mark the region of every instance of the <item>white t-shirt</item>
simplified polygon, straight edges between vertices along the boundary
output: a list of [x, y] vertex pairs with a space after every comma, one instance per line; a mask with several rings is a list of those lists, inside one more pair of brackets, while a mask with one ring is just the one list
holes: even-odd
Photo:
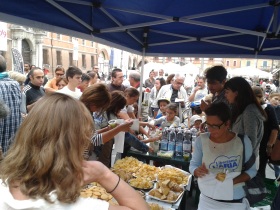
[[[194, 100], [192, 101], [201, 101], [201, 99], [205, 97], [208, 93], [208, 91], [207, 87], [204, 87], [204, 89], [201, 89], [197, 90], [196, 94], [195, 92]], [[191, 94], [194, 93], [194, 87], [193, 89]]]
[[66, 85], [65, 87], [60, 90], [56, 91], [56, 92], [71, 96], [72, 97], [78, 99], [79, 99], [82, 94], [83, 93], [79, 90], [81, 89], [75, 88], [75, 91], [70, 90]]
[[101, 200], [90, 198], [80, 198], [74, 203], [70, 204], [62, 203], [56, 200], [56, 195], [54, 191], [50, 193], [50, 197], [54, 202], [55, 203], [50, 203], [42, 199], [17, 200], [13, 198], [13, 197], [9, 190], [9, 187], [4, 185], [0, 179], [0, 209], [3, 210], [43, 210], [41, 209], [48, 210], [102, 210], [108, 210], [109, 208], [109, 203]]

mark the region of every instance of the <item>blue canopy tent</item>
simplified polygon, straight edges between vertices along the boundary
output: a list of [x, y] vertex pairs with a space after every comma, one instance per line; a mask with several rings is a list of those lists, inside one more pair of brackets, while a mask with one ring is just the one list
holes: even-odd
[[280, 37], [279, 8], [280, 0], [214, 0], [210, 1], [198, 0], [74, 0], [0, 0], [0, 20], [13, 23], [35, 27], [58, 33], [66, 34], [84, 39], [88, 39], [145, 56], [161, 56], [168, 57], [172, 56], [179, 57], [236, 57], [280, 59]]
[[138, 54], [142, 54], [144, 49], [146, 56], [221, 57], [248, 57], [278, 58], [280, 54], [280, 27], [278, 14], [280, 1], [256, 0], [217, 0], [213, 1], [197, 0], [124, 0], [118, 1], [112, 0], [0, 0], [0, 20], [43, 29], [55, 32], [92, 40]]

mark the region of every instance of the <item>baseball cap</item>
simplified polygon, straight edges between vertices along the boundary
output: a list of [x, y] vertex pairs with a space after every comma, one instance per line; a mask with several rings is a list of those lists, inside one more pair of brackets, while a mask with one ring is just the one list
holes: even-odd
[[190, 126], [193, 126], [196, 121], [199, 120], [203, 121], [201, 117], [198, 115], [193, 115], [190, 119]]
[[168, 105], [170, 102], [170, 100], [164, 97], [160, 98], [159, 98], [157, 102], [159, 108], [160, 105], [158, 104], [162, 101], [166, 101]]

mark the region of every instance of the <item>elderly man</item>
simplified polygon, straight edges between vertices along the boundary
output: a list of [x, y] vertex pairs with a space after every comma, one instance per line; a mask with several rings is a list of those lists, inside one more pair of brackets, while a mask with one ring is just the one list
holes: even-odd
[[184, 108], [187, 106], [188, 101], [188, 97], [186, 91], [183, 86], [185, 78], [185, 77], [179, 74], [176, 74], [173, 79], [173, 80], [172, 84], [164, 85], [160, 90], [157, 97], [157, 100], [161, 98], [165, 98], [169, 100], [171, 102], [175, 102], [175, 100], [176, 98], [181, 99], [183, 99], [183, 103], [181, 103], [181, 107]]
[[[157, 100], [164, 98], [168, 99], [172, 103], [179, 101], [181, 106], [180, 107], [178, 102], [179, 110], [179, 116], [181, 121], [182, 119], [182, 111], [188, 108], [188, 102], [189, 104], [187, 92], [183, 86], [185, 78], [183, 75], [177, 74], [176, 74], [173, 79], [171, 84], [165, 85], [161, 88], [157, 96]], [[180, 100], [175, 100], [178, 99]]]
[[136, 88], [137, 90], [140, 86], [140, 78], [141, 76], [139, 72], [135, 71], [131, 72], [129, 75], [129, 79], [128, 79], [131, 86], [132, 87]]

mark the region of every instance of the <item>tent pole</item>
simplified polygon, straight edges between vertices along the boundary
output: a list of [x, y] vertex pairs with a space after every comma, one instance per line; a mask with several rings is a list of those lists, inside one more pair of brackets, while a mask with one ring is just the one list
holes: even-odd
[[138, 104], [138, 119], [142, 116], [140, 116], [141, 114], [141, 110], [142, 100], [143, 84], [143, 79], [144, 69], [145, 53], [145, 47], [143, 47], [142, 55], [141, 68], [140, 84], [140, 92], [139, 90], [140, 94]]

